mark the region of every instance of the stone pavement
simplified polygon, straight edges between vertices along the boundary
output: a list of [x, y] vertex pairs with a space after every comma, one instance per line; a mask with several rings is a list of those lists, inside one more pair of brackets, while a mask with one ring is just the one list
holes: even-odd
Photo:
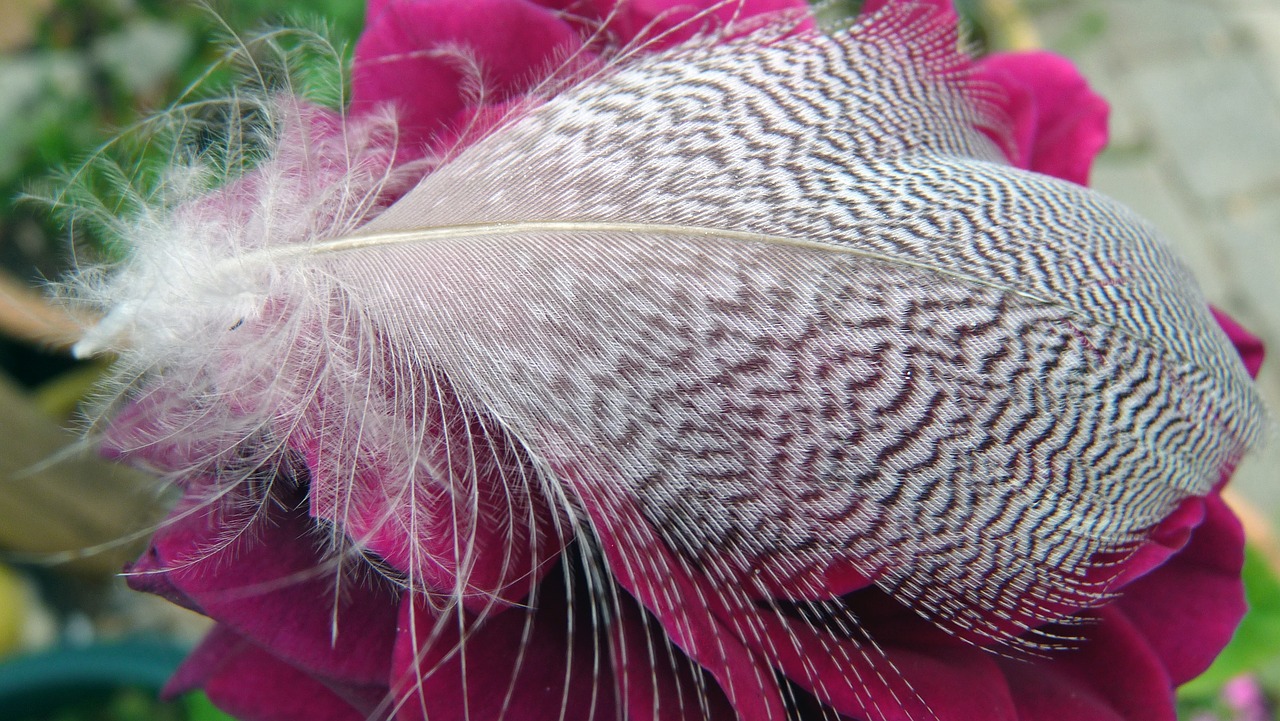
[[[1094, 169], [1093, 185], [1143, 214], [1164, 232], [1197, 275], [1209, 300], [1267, 341], [1270, 353], [1259, 380], [1274, 415], [1280, 414], [1280, 0], [1021, 0], [1021, 9], [1043, 46], [1071, 57], [1113, 107], [1111, 144]], [[1243, 463], [1235, 478], [1235, 489], [1274, 520], [1280, 520], [1280, 433], [1273, 428], [1266, 448]]]

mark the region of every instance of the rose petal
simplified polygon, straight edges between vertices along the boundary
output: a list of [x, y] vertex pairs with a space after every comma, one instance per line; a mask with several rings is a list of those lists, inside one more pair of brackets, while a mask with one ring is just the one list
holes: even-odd
[[734, 626], [748, 630], [744, 637], [754, 650], [765, 655], [786, 676], [825, 705], [848, 717], [905, 721], [928, 718], [953, 720], [1018, 721], [1007, 683], [991, 653], [940, 630], [877, 589], [867, 589], [846, 597], [844, 611], [836, 612], [831, 604], [822, 604], [802, 613], [803, 604], [787, 615], [752, 608]]
[[954, 27], [958, 24], [958, 18], [951, 0], [866, 0], [862, 7], [862, 15], [870, 15], [892, 6], [917, 7], [924, 10], [928, 10], [931, 14], [936, 13], [936, 17], [941, 21], [947, 22]]
[[[735, 710], [740, 721], [766, 721], [785, 716], [783, 700], [768, 664], [742, 642], [742, 630], [725, 624], [723, 605], [728, 599], [703, 576], [693, 573], [683, 561], [670, 552], [637, 510], [622, 503], [599, 498], [591, 486], [578, 483], [576, 488], [584, 501], [594, 529], [614, 579], [658, 620], [673, 643], [714, 677]], [[561, 476], [572, 479], [576, 474], [571, 471]]]
[[611, 683], [597, 675], [607, 664], [598, 664], [595, 631], [586, 598], [567, 603], [563, 578], [551, 578], [542, 584], [528, 611], [509, 609], [482, 619], [452, 611], [442, 615], [419, 596], [407, 596], [401, 605], [400, 634], [394, 650], [391, 685], [400, 702], [399, 721], [444, 718], [507, 719], [511, 721], [562, 721], [566, 718], [601, 721], [617, 718]]
[[616, 615], [610, 628], [610, 648], [617, 695], [625, 718], [658, 721], [704, 721], [708, 719], [733, 719], [733, 708], [714, 680], [700, 667], [667, 641], [664, 629], [628, 597], [620, 595]]
[[[719, 0], [591, 0], [587, 5], [588, 11], [601, 21], [608, 20], [608, 32], [622, 45], [638, 42], [647, 44], [644, 50], [652, 52], [668, 48], [690, 39], [701, 33], [717, 31], [731, 24], [742, 23], [770, 13], [791, 12], [799, 16], [808, 12], [808, 5], [801, 0], [745, 0], [730, 2]], [[573, 3], [569, 6], [577, 11], [580, 3]]]
[[154, 594], [178, 606], [203, 615], [207, 615], [195, 600], [188, 596], [183, 589], [175, 585], [169, 574], [172, 567], [163, 560], [153, 538], [147, 548], [137, 560], [126, 565], [123, 572], [129, 587], [136, 591]]
[[[458, 499], [442, 484], [418, 481], [407, 488], [392, 474], [375, 470], [359, 472], [344, 480], [318, 460], [320, 444], [310, 444], [305, 452], [315, 480], [310, 498], [312, 516], [338, 523], [348, 537], [424, 587], [442, 593], [459, 593], [470, 611], [480, 613], [494, 604], [509, 605], [526, 596], [558, 554], [561, 544], [555, 532], [541, 527], [550, 525], [550, 512], [543, 507], [515, 502], [500, 480], [479, 479], [482, 492], [476, 503], [477, 512], [455, 508]], [[530, 527], [540, 527], [540, 535], [529, 531]]]
[[[303, 511], [284, 510], [268, 501], [263, 507], [266, 516], [253, 522], [220, 511], [216, 502], [197, 507], [181, 506], [152, 540], [152, 547], [135, 566], [131, 582], [142, 590], [156, 590], [218, 620], [297, 667], [328, 678], [357, 683], [384, 683], [394, 642], [397, 596], [385, 582], [371, 576], [343, 578], [339, 569], [323, 560], [313, 524]], [[229, 542], [229, 533], [238, 532]]]
[[[390, 103], [398, 107], [404, 158], [421, 157], [425, 148], [443, 149], [456, 139], [476, 107], [502, 103], [527, 92], [559, 62], [582, 46], [576, 29], [553, 12], [521, 0], [467, 0], [461, 3], [444, 0], [388, 0], [370, 5], [366, 28], [356, 47], [352, 76], [351, 113], [358, 115]], [[468, 77], [477, 69], [480, 77]]]
[[1004, 91], [999, 101], [1009, 123], [1009, 138], [995, 137], [1014, 166], [1050, 175], [1086, 186], [1090, 168], [1096, 156], [1107, 144], [1109, 105], [1094, 92], [1069, 60], [1046, 52], [1019, 53], [996, 53], [979, 60], [975, 66], [975, 78], [998, 85]]
[[1204, 671], [1231, 638], [1246, 609], [1242, 573], [1244, 553], [1244, 535], [1240, 523], [1219, 495], [1215, 494], [1204, 500], [1205, 520], [1195, 531], [1186, 547], [1158, 568], [1127, 586], [1116, 605], [1143, 635], [1158, 655], [1175, 685], [1185, 683]]
[[346, 413], [326, 414], [323, 401], [308, 422], [309, 431], [291, 439], [291, 447], [304, 458], [310, 477], [309, 503], [311, 516], [333, 522], [360, 547], [369, 549], [421, 587], [459, 595], [470, 611], [480, 613], [493, 604], [512, 604], [527, 596], [538, 579], [552, 566], [566, 539], [548, 502], [526, 475], [510, 470], [528, 466], [518, 445], [464, 407], [442, 378], [431, 391], [422, 391], [421, 411], [411, 432], [422, 441], [419, 453], [385, 459], [409, 470], [390, 471], [378, 464], [378, 450], [350, 449], [355, 440], [371, 434]]
[[182, 665], [166, 687], [165, 694], [170, 697], [201, 687], [217, 707], [243, 721], [294, 721], [301, 718], [310, 721], [365, 721], [367, 711], [353, 706], [332, 690], [312, 677], [262, 650], [226, 627], [218, 626], [213, 629], [201, 644]]
[[1005, 674], [1021, 721], [1174, 721], [1175, 715], [1171, 682], [1160, 659], [1139, 630], [1118, 609], [1107, 607], [1090, 613], [1090, 625], [1066, 629], [1066, 633], [1082, 633], [1085, 637], [1076, 648], [1061, 650], [1046, 657], [1024, 660], [996, 657]]
[[[1203, 522], [1205, 515], [1205, 498], [1191, 497], [1185, 500], [1153, 530], [1145, 543], [1117, 566], [1100, 569], [1109, 588], [1114, 591], [1124, 588], [1135, 580], [1157, 569], [1185, 547], [1194, 530]], [[1094, 578], [1100, 582], [1104, 579]]]
[[1262, 341], [1240, 325], [1232, 318], [1224, 312], [1216, 308], [1211, 307], [1210, 309], [1216, 321], [1227, 335], [1239, 354], [1250, 376], [1256, 378], [1264, 360], [1265, 352]]

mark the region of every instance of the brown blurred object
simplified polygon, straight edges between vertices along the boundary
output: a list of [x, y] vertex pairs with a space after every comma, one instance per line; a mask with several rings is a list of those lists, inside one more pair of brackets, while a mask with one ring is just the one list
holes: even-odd
[[74, 318], [68, 312], [53, 305], [47, 298], [7, 273], [0, 271], [0, 334], [43, 348], [66, 350], [81, 336], [88, 323]]
[[[79, 573], [101, 575], [117, 573], [124, 562], [137, 555], [139, 542], [117, 543], [147, 528], [160, 518], [155, 480], [128, 468], [95, 457], [91, 452], [67, 453], [80, 440], [42, 413], [7, 379], [0, 380], [0, 549], [21, 554], [25, 560], [58, 562], [66, 560], [66, 568]], [[101, 552], [83, 553], [101, 545]]]
[[160, 518], [155, 480], [133, 470], [95, 457], [91, 452], [67, 453], [80, 440], [36, 408], [7, 378], [0, 379], [0, 553], [16, 554], [23, 560], [54, 563], [78, 574], [100, 576], [117, 573], [123, 564], [137, 555], [141, 540], [127, 541], [130, 537], [146, 530]]
[[[62, 427], [9, 379], [0, 375], [0, 554], [27, 561], [55, 563], [77, 574], [102, 577], [113, 574], [137, 554], [141, 542], [128, 539], [148, 529], [160, 516], [155, 481], [137, 472], [96, 457], [91, 449], [76, 450], [82, 439]], [[9, 274], [0, 270], [0, 334], [42, 348], [66, 351], [88, 325]]]
[[29, 44], [32, 40], [32, 31], [36, 20], [44, 15], [53, 6], [53, 0], [4, 0], [0, 5], [0, 53], [12, 52]]

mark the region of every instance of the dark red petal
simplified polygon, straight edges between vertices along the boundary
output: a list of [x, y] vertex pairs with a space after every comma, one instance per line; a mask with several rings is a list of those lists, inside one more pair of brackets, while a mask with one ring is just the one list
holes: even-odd
[[1069, 60], [1046, 52], [996, 53], [979, 60], [974, 67], [977, 79], [995, 84], [1004, 90], [998, 99], [1008, 120], [1010, 134], [1008, 138], [996, 137], [1013, 165], [1084, 185], [1088, 184], [1089, 171], [1095, 158], [1107, 143], [1109, 104], [1095, 93]]
[[307, 449], [306, 454], [313, 478], [309, 510], [314, 517], [334, 522], [353, 541], [372, 552], [420, 586], [444, 593], [457, 593], [470, 610], [479, 613], [496, 604], [513, 604], [525, 597], [545, 571], [553, 565], [563, 543], [553, 527], [550, 511], [540, 499], [535, 502], [505, 486], [503, 479], [478, 478], [479, 487], [464, 490], [477, 493], [475, 509], [455, 507], [459, 498], [441, 483], [422, 481], [406, 485], [394, 474], [367, 468], [346, 478], [317, 460], [316, 452]]
[[700, 667], [667, 641], [665, 629], [627, 597], [621, 595], [610, 630], [610, 650], [617, 695], [625, 718], [658, 721], [686, 721], [727, 720], [735, 718], [733, 708], [714, 680]]
[[316, 529], [304, 511], [284, 511], [269, 501], [263, 507], [264, 517], [253, 521], [219, 512], [217, 504], [207, 504], [188, 513], [190, 506], [180, 507], [153, 539], [151, 548], [134, 568], [164, 573], [136, 576], [135, 584], [143, 582], [164, 591], [166, 596], [179, 595], [196, 608], [303, 670], [331, 679], [360, 684], [385, 683], [395, 632], [397, 596], [383, 580], [352, 576], [323, 561]]
[[158, 474], [187, 472], [208, 463], [211, 458], [216, 458], [225, 450], [219, 441], [175, 432], [173, 428], [183, 428], [190, 422], [192, 411], [182, 397], [170, 392], [149, 389], [146, 393], [126, 405], [113, 416], [105, 434], [100, 452], [114, 460], [122, 460]]
[[400, 703], [397, 719], [403, 721], [420, 720], [503, 719], [513, 721], [611, 720], [617, 718], [608, 671], [589, 609], [591, 600], [583, 597], [567, 603], [563, 579], [556, 575], [541, 584], [529, 610], [508, 609], [483, 618], [452, 610], [441, 615], [423, 597], [406, 595], [401, 607], [399, 636], [394, 652], [390, 687]]
[[735, 710], [740, 721], [767, 721], [784, 717], [784, 703], [771, 669], [762, 657], [748, 648], [742, 640], [743, 630], [726, 624], [726, 604], [748, 601], [741, 593], [731, 599], [705, 577], [693, 573], [686, 563], [669, 550], [636, 509], [622, 502], [613, 502], [598, 498], [588, 484], [577, 484], [614, 579], [657, 619], [672, 642], [714, 677]]
[[1234, 345], [1251, 377], [1256, 377], [1264, 360], [1265, 351], [1262, 341], [1256, 336], [1245, 329], [1226, 313], [1212, 307], [1210, 309], [1215, 319]]
[[891, 601], [889, 614], [869, 615], [863, 627], [875, 644], [845, 638], [784, 617], [780, 612], [753, 604], [740, 589], [721, 588], [677, 559], [656, 538], [644, 544], [643, 523], [614, 516], [605, 529], [596, 528], [616, 579], [650, 609], [670, 638], [715, 677], [741, 718], [769, 718], [771, 697], [777, 694], [769, 669], [770, 665], [826, 705], [847, 716], [880, 718], [886, 721], [913, 721], [937, 713], [939, 718], [979, 721], [1017, 720], [1003, 674], [987, 652], [954, 639]]
[[775, 661], [785, 675], [825, 704], [847, 716], [876, 718], [888, 721], [912, 721], [923, 718], [938, 718], [950, 721], [1018, 721], [1005, 679], [992, 654], [980, 648], [950, 639], [935, 629], [928, 629], [942, 636], [931, 644], [915, 640], [897, 644], [881, 628], [869, 623], [864, 630], [871, 641], [852, 641], [820, 636], [817, 631], [795, 622], [785, 631], [770, 620], [766, 622], [768, 642], [780, 651]]
[[743, 23], [770, 13], [789, 12], [799, 15], [808, 13], [808, 5], [801, 0], [745, 0], [730, 2], [718, 0], [627, 0], [620, 2], [613, 0], [594, 0], [588, 4], [599, 19], [609, 18], [608, 31], [621, 45], [636, 42], [648, 43], [645, 50], [655, 51], [671, 47], [704, 32], [720, 30], [732, 23]]
[[1244, 535], [1240, 523], [1217, 493], [1205, 499], [1206, 517], [1184, 549], [1163, 565], [1127, 586], [1116, 605], [1145, 637], [1160, 658], [1174, 684], [1185, 683], [1205, 670], [1230, 639], [1246, 610], [1242, 572], [1244, 553]]
[[950, 22], [953, 26], [959, 22], [953, 6], [952, 0], [866, 0], [861, 11], [863, 15], [869, 15], [891, 6], [905, 6], [918, 7], [938, 14], [939, 19], [944, 19]]
[[172, 581], [169, 575], [170, 566], [163, 561], [153, 539], [141, 556], [134, 563], [127, 564], [123, 572], [129, 587], [133, 590], [153, 594], [179, 606], [195, 612], [207, 615], [197, 603]]
[[848, 614], [819, 626], [759, 610], [736, 625], [754, 630], [745, 636], [753, 649], [766, 654], [784, 675], [829, 707], [848, 717], [908, 721], [932, 718], [961, 721], [1018, 721], [1006, 681], [992, 653], [947, 634], [877, 589], [868, 589], [846, 597]]
[[[462, 132], [462, 122], [476, 107], [502, 103], [524, 94], [582, 44], [576, 29], [556, 13], [522, 0], [384, 0], [375, 8], [371, 6], [367, 26], [357, 45], [353, 67], [351, 112], [356, 115], [392, 103], [400, 112], [402, 143], [409, 157], [418, 157], [425, 146], [441, 149]], [[468, 88], [475, 84], [463, 67], [472, 60], [481, 73], [483, 95], [468, 97]]]
[[262, 650], [226, 627], [217, 626], [183, 664], [165, 689], [168, 697], [201, 687], [217, 707], [243, 721], [365, 721], [367, 712], [348, 703], [323, 683]]
[[1024, 660], [997, 657], [997, 662], [1004, 671], [1017, 708], [1019, 721], [1172, 721], [1175, 717], [1171, 682], [1160, 659], [1139, 630], [1116, 608], [1106, 607], [1090, 613], [1090, 625], [1065, 629], [1065, 633], [1082, 633], [1085, 637], [1078, 647], [1055, 652], [1048, 657]]
[[[331, 414], [320, 401], [307, 419], [307, 430], [290, 439], [292, 449], [302, 457], [308, 469], [310, 514], [333, 523], [360, 547], [371, 550], [421, 588], [458, 595], [471, 611], [480, 613], [492, 605], [518, 603], [555, 561], [566, 540], [548, 501], [528, 476], [510, 469], [527, 467], [528, 460], [514, 441], [466, 408], [442, 378], [425, 391], [414, 432], [422, 439], [419, 454], [380, 456], [376, 443], [366, 452], [344, 453], [362, 433], [358, 420], [342, 410]], [[385, 466], [411, 470], [392, 471]]]
[[766, 557], [757, 559], [751, 572], [744, 577], [740, 585], [744, 588], [760, 588], [759, 596], [763, 598], [784, 599], [793, 601], [822, 600], [844, 596], [872, 585], [875, 579], [866, 575], [865, 564], [858, 558], [838, 557], [833, 559], [824, 566], [797, 569], [795, 561], [791, 559], [774, 562]]
[[[1158, 568], [1181, 551], [1205, 517], [1205, 498], [1191, 497], [1185, 500], [1151, 532], [1146, 542], [1116, 567], [1100, 569], [1112, 591], [1117, 591]], [[1103, 578], [1095, 578], [1096, 581], [1102, 582]]]

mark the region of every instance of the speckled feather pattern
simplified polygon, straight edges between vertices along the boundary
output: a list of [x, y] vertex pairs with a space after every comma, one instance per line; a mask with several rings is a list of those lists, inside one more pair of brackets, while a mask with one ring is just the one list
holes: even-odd
[[[647, 60], [564, 95], [446, 165], [364, 231], [370, 235], [435, 226], [493, 224], [485, 236], [382, 248], [326, 262], [374, 324], [437, 366], [467, 399], [547, 461], [640, 506], [669, 542], [694, 558], [746, 572], [786, 573], [836, 555], [858, 557], [861, 570], [930, 617], [982, 631], [987, 616], [1031, 620], [1055, 599], [1104, 594], [1083, 578], [1097, 553], [1126, 549], [1186, 496], [1207, 492], [1223, 466], [1258, 436], [1263, 414], [1248, 379], [1205, 308], [1188, 272], [1141, 219], [1092, 191], [997, 163], [998, 151], [981, 132], [980, 89], [947, 74], [942, 35], [904, 50], [896, 32], [874, 31], [695, 48]], [[409, 267], [429, 279], [427, 292], [407, 297], [379, 281]], [[577, 232], [546, 232], [537, 222], [582, 223]], [[632, 226], [591, 231], [591, 223]]]

